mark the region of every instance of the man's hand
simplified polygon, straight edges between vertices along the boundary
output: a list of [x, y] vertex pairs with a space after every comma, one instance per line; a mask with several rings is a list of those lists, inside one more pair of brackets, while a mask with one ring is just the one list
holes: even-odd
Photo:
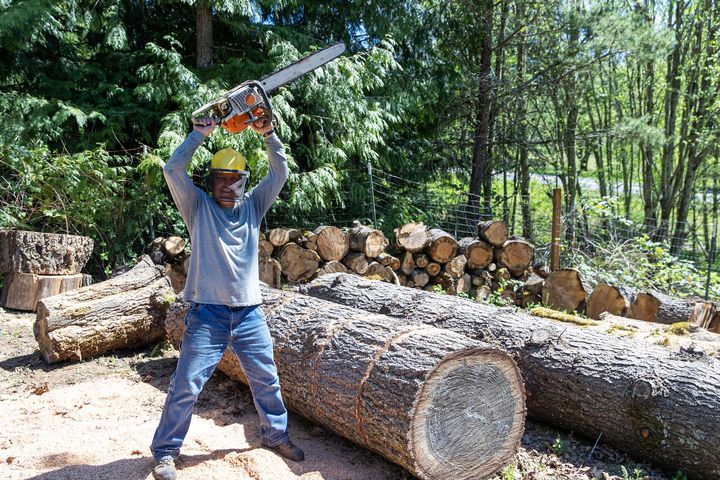
[[217, 125], [215, 121], [208, 117], [203, 117], [197, 119], [193, 121], [194, 125], [193, 130], [201, 133], [204, 137], [208, 137], [213, 131]]
[[271, 119], [267, 117], [261, 117], [249, 126], [257, 133], [263, 135], [273, 130], [273, 127]]

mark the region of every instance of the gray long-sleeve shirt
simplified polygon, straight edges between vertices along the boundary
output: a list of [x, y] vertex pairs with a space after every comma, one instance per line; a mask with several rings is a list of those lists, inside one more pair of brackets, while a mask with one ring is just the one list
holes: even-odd
[[194, 130], [173, 153], [164, 168], [163, 172], [172, 196], [189, 231], [192, 251], [184, 292], [185, 299], [199, 303], [233, 306], [246, 306], [261, 304], [258, 265], [258, 239], [261, 220], [281, 190], [288, 176], [289, 172], [282, 144], [275, 133], [267, 139], [269, 172], [245, 197], [243, 202], [227, 209], [219, 206], [211, 196], [194, 185], [186, 170], [191, 157], [204, 140], [204, 136]]

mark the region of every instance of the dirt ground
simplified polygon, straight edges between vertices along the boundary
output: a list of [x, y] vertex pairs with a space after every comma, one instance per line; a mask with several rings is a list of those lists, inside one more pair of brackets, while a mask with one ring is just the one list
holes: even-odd
[[[160, 415], [170, 377], [175, 367], [177, 352], [165, 343], [88, 360], [49, 366], [40, 360], [32, 331], [34, 314], [0, 310], [0, 479], [69, 480], [151, 480], [152, 459], [149, 444]], [[217, 371], [202, 393], [177, 466], [180, 480], [236, 479], [267, 480], [299, 479], [316, 480], [409, 480], [415, 477], [370, 451], [357, 446], [296, 415], [290, 414], [290, 432], [295, 442], [306, 451], [306, 461], [299, 463], [287, 461], [260, 446], [258, 418], [248, 389]], [[514, 463], [495, 476], [496, 480], [531, 479], [670, 479], [648, 465], [638, 465], [624, 455], [602, 445], [575, 439], [571, 435], [528, 422], [521, 449]]]

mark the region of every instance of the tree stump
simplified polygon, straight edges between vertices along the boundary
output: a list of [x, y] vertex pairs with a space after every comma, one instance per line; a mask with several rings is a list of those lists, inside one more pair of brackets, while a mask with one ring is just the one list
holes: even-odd
[[88, 237], [13, 230], [0, 230], [0, 273], [16, 272], [21, 273], [33, 273], [41, 275], [68, 275], [80, 273], [87, 262], [93, 250], [93, 240]]
[[[472, 480], [488, 478], [513, 459], [522, 437], [525, 409], [522, 382], [514, 362], [508, 355], [491, 346], [471, 341], [459, 334], [422, 325], [398, 324], [396, 320], [290, 292], [263, 289], [264, 308], [275, 349], [275, 357], [285, 400], [289, 408], [326, 428], [399, 464], [421, 479], [454, 478]], [[187, 305], [176, 302], [167, 314], [166, 327], [170, 341], [177, 346], [182, 338], [183, 320]], [[235, 356], [227, 350], [218, 368], [234, 379], [247, 383]]]
[[5, 275], [3, 288], [0, 294], [0, 306], [12, 309], [28, 311], [34, 311], [38, 302], [44, 298], [49, 297], [90, 284], [92, 279], [86, 274], [56, 275], [39, 275], [31, 273], [23, 273], [13, 272]]
[[80, 360], [120, 348], [134, 348], [153, 342], [163, 335], [162, 320], [165, 314], [167, 305], [175, 296], [169, 280], [164, 274], [162, 267], [156, 267], [148, 256], [144, 256], [137, 265], [127, 272], [112, 279], [41, 300], [38, 304], [34, 331], [43, 360], [48, 363], [55, 363], [64, 360]]

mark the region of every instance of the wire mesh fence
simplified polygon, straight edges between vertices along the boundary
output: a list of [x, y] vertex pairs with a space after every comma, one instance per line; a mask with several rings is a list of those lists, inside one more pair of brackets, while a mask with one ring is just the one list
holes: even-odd
[[[345, 188], [326, 206], [305, 211], [292, 211], [282, 207], [272, 209], [265, 218], [265, 228], [280, 226], [307, 229], [313, 229], [321, 225], [349, 226], [354, 219], [383, 230], [390, 238], [394, 228], [411, 221], [421, 221], [430, 227], [441, 228], [457, 238], [477, 235], [477, 223], [482, 220], [495, 219], [505, 221], [511, 234], [522, 234], [522, 220], [519, 207], [520, 197], [514, 182], [507, 195], [496, 195], [489, 204], [477, 195], [468, 194], [464, 185], [452, 183], [450, 178], [438, 176], [424, 176], [421, 183], [368, 165], [367, 169], [352, 171], [347, 177]], [[711, 264], [714, 270], [718, 267], [713, 236], [716, 231], [715, 222], [705, 216], [683, 223], [649, 228], [640, 221], [628, 219], [608, 211], [589, 208], [579, 208], [569, 213], [563, 210], [561, 222], [563, 256], [568, 266], [576, 254], [588, 257], [607, 254], [608, 244], [618, 248], [643, 236], [669, 250], [674, 246], [672, 253], [680, 259], [695, 262], [699, 267]], [[532, 241], [536, 249], [536, 259], [548, 262], [551, 239], [551, 195], [541, 196], [547, 207], [532, 212]]]

